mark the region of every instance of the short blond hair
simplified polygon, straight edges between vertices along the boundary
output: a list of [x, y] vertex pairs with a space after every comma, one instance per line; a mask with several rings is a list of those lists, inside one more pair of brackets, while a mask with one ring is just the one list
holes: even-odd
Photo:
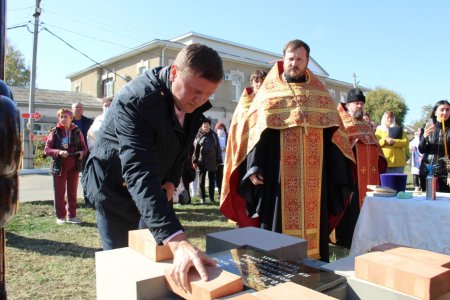
[[65, 108], [61, 108], [57, 111], [57, 115], [58, 119], [62, 114], [68, 114], [73, 117], [73, 113], [72, 110]]

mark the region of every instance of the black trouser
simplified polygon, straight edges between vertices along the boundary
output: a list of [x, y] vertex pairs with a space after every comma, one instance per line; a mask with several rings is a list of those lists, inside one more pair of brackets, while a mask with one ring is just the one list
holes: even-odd
[[413, 174], [413, 181], [414, 187], [419, 187], [420, 189], [421, 185], [420, 178], [419, 174]]
[[140, 228], [140, 222], [139, 218], [132, 220], [125, 220], [106, 211], [104, 211], [102, 215], [97, 209], [96, 214], [97, 226], [102, 242], [103, 250], [110, 250], [129, 246], [128, 245], [128, 232], [132, 230], [136, 230]]
[[223, 171], [224, 167], [221, 163], [221, 165], [218, 165], [218, 168], [216, 176], [216, 185], [218, 188], [219, 197], [220, 197], [222, 184], [223, 176]]
[[205, 185], [206, 173], [208, 173], [209, 186], [208, 188], [209, 194], [209, 198], [211, 202], [215, 202], [214, 201], [215, 183], [216, 171], [204, 171], [200, 170], [199, 173], [199, 186], [200, 196], [202, 200], [206, 199], [205, 189]]

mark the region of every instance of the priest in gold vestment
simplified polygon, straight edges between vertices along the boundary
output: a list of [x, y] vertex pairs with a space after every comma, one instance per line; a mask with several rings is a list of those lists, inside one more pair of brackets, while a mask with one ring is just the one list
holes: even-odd
[[283, 61], [277, 62], [269, 73], [249, 107], [245, 120], [233, 135], [229, 137], [232, 141], [234, 157], [226, 160], [220, 210], [225, 216], [237, 222], [238, 227], [254, 226], [306, 239], [308, 243], [308, 256], [327, 261], [329, 256], [328, 247], [328, 235], [338, 222], [348, 204], [353, 187], [351, 169], [355, 162], [352, 150], [334, 102], [322, 82], [307, 69], [309, 58], [309, 46], [301, 40], [294, 40], [286, 44], [283, 55]]

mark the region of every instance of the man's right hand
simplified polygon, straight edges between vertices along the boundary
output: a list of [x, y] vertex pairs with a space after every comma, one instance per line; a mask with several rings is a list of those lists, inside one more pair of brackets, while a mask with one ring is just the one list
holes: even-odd
[[252, 173], [249, 178], [251, 182], [255, 185], [260, 185], [264, 184], [264, 179], [261, 175], [253, 174]]
[[204, 282], [208, 279], [208, 277], [204, 265], [208, 265], [215, 266], [216, 264], [215, 260], [209, 257], [189, 242], [184, 233], [180, 233], [171, 239], [167, 244], [170, 248], [174, 256], [172, 270], [171, 268], [170, 275], [173, 281], [185, 291], [190, 291], [190, 284], [188, 280], [188, 271], [193, 265], [196, 269]]

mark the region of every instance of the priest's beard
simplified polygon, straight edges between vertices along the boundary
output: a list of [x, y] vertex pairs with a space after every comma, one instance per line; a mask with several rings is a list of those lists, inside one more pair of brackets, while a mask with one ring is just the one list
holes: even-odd
[[364, 115], [364, 112], [359, 110], [356, 110], [358, 111], [350, 112], [350, 113], [354, 119], [358, 120], [362, 120]]
[[284, 79], [285, 77], [286, 82], [291, 83], [301, 83], [306, 81], [306, 74], [304, 74], [300, 76], [292, 77], [286, 73], [283, 73]]

